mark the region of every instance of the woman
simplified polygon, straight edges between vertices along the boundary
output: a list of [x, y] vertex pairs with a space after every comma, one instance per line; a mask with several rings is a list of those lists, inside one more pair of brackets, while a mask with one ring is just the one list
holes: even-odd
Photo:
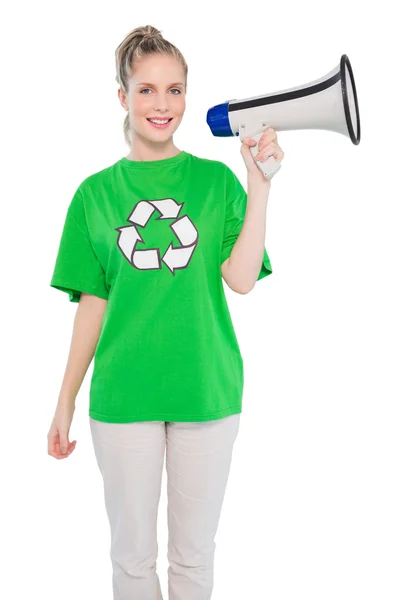
[[[78, 303], [68, 364], [48, 437], [48, 453], [59, 460], [73, 453], [76, 443], [68, 440], [78, 390], [94, 354], [94, 366], [90, 389], [89, 420], [96, 459], [103, 479], [106, 509], [110, 525], [114, 600], [159, 600], [162, 596], [156, 568], [157, 549], [157, 515], [165, 451], [168, 482], [168, 582], [170, 600], [207, 600], [211, 597], [216, 533], [240, 419], [243, 384], [243, 363], [224, 294], [222, 279], [237, 293], [247, 293], [257, 281], [273, 272], [264, 246], [266, 206], [270, 185], [256, 164], [248, 147], [256, 142], [246, 137], [240, 149], [248, 171], [248, 196], [234, 173], [222, 162], [200, 158], [177, 148], [172, 138], [184, 115], [188, 68], [182, 54], [152, 26], [135, 28], [115, 50], [119, 101], [127, 113], [123, 130], [131, 152], [116, 163], [86, 178], [78, 187], [69, 206], [50, 286], [68, 293], [70, 301]], [[272, 128], [264, 133], [259, 143], [260, 157], [284, 158]]]

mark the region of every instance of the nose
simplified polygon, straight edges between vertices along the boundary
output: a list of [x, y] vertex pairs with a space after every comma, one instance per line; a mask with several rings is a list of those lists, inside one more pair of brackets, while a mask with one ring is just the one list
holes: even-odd
[[161, 95], [162, 96], [159, 96], [155, 99], [154, 108], [156, 110], [163, 114], [164, 113], [168, 112], [169, 108], [168, 107], [168, 99]]
[[155, 103], [154, 108], [156, 111], [162, 114], [166, 113], [168, 112], [168, 108], [166, 104], [164, 103], [162, 103], [158, 102], [160, 103]]

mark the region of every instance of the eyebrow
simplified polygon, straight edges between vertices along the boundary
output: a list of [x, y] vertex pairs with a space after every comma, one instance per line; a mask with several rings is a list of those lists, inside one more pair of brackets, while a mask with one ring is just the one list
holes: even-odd
[[[137, 85], [143, 85], [154, 86], [155, 84], [147, 82], [140, 82], [135, 85], [139, 86]], [[177, 82], [169, 84], [169, 86], [180, 85], [184, 87], [184, 83], [180, 82]]]

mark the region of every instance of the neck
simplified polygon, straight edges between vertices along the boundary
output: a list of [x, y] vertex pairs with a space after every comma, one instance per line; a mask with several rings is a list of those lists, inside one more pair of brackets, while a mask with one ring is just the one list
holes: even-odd
[[132, 136], [132, 147], [126, 159], [134, 161], [147, 161], [160, 160], [174, 157], [182, 151], [174, 145], [172, 138], [163, 142], [155, 142], [144, 138], [140, 138], [136, 136]]

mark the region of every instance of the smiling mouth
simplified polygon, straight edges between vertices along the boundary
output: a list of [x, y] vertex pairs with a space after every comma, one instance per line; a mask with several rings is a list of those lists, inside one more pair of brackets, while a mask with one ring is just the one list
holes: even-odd
[[[168, 122], [169, 122], [173, 119], [171, 118], [169, 118], [169, 119], [165, 121]], [[155, 121], [153, 121], [149, 118], [146, 119], [149, 121], [153, 122]], [[166, 120], [161, 119], [158, 120], [164, 121]]]

